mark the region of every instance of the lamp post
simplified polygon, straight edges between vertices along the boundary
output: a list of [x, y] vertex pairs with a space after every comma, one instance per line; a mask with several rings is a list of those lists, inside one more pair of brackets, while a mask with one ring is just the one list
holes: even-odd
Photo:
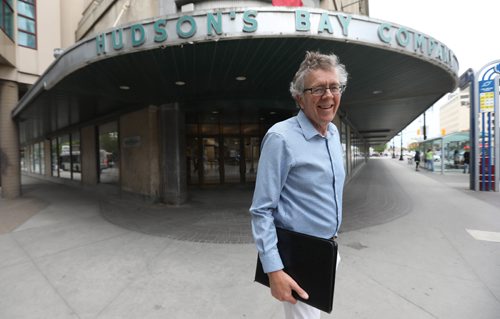
[[403, 158], [403, 131], [401, 131], [401, 135], [400, 133], [401, 139], [400, 155], [399, 161], [400, 160], [401, 161], [405, 160]]
[[393, 137], [393, 141], [392, 152], [393, 150], [392, 158], [395, 158], [395, 140]]

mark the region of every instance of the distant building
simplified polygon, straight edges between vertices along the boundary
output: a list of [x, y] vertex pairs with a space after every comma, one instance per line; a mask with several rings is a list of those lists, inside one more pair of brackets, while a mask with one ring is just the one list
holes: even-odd
[[440, 109], [440, 121], [441, 135], [445, 135], [457, 132], [469, 131], [470, 125], [470, 99], [469, 88], [465, 90], [458, 90], [455, 92], [448, 95], [448, 100]]

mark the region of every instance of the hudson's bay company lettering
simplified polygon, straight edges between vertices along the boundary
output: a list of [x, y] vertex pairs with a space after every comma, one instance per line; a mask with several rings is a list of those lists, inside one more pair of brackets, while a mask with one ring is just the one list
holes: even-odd
[[[178, 43], [182, 41], [189, 42], [198, 37], [205, 39], [256, 34], [259, 34], [259, 18], [272, 19], [268, 12], [252, 10], [245, 11], [211, 12], [201, 15], [186, 15], [170, 19], [160, 18], [155, 20], [117, 28], [97, 35], [95, 39], [97, 55], [106, 54], [112, 51], [118, 51], [130, 48], [137, 48], [146, 44], [162, 46], [167, 44], [169, 40]], [[439, 61], [454, 69], [458, 67], [454, 53], [443, 44], [428, 36], [407, 28], [383, 22], [370, 21], [354, 18], [350, 15], [334, 12], [311, 12], [304, 10], [296, 10], [287, 12], [272, 12], [272, 14], [291, 15], [295, 16], [290, 21], [295, 24], [291, 33], [314, 36], [331, 36], [340, 39], [356, 41], [359, 36], [350, 34], [350, 26], [354, 23], [364, 23], [364, 32], [374, 32], [377, 36], [369, 35], [367, 37], [373, 39], [380, 44], [400, 48], [420, 54]], [[289, 30], [278, 24], [273, 24], [273, 32], [280, 33], [280, 28], [284, 29], [282, 34]], [[265, 30], [261, 36], [267, 35]], [[284, 19], [279, 21], [288, 21]]]

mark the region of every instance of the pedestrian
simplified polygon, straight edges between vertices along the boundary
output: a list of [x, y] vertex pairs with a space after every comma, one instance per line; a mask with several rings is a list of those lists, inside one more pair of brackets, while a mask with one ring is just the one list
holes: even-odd
[[470, 157], [470, 153], [469, 151], [465, 151], [463, 155], [464, 159], [464, 165], [463, 172], [464, 174], [469, 172]]
[[420, 157], [420, 151], [418, 150], [415, 152], [414, 159], [416, 167], [416, 171], [419, 171]]
[[456, 150], [455, 149], [453, 157], [454, 163], [454, 168], [459, 168], [460, 161], [460, 157], [459, 152], [460, 151]]
[[433, 172], [434, 170], [434, 162], [433, 153], [432, 149], [429, 148], [427, 151], [427, 153], [425, 155], [426, 159], [426, 163], [428, 166], [427, 168], [431, 171]]
[[302, 298], [307, 299], [308, 295], [283, 269], [283, 264], [277, 249], [276, 227], [328, 239], [336, 237], [342, 220], [342, 202], [345, 173], [343, 162], [343, 152], [337, 128], [332, 122], [339, 108], [341, 97], [347, 82], [347, 72], [334, 53], [327, 55], [316, 52], [307, 52], [290, 86], [290, 92], [300, 110], [297, 115], [274, 125], [267, 132], [262, 142], [261, 151], [254, 194], [251, 208], [252, 224], [252, 231], [264, 272], [268, 274], [272, 296], [283, 302], [286, 318], [296, 318], [319, 319], [321, 311], [293, 298], [292, 290]]

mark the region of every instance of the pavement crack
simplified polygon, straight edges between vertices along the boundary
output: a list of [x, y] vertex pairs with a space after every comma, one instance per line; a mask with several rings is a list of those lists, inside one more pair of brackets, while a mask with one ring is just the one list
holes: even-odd
[[59, 297], [68, 308], [71, 312], [74, 315], [78, 318], [81, 319], [77, 312], [68, 302], [61, 294], [42, 270], [39, 266], [35, 260], [24, 248], [17, 240], [13, 235], [12, 237], [16, 243], [20, 248], [28, 257], [31, 261], [34, 266], [40, 274], [48, 284], [53, 290], [58, 297], [59, 295]]
[[463, 262], [467, 267], [481, 283], [487, 290], [492, 297], [500, 304], [500, 300], [496, 295], [490, 288], [488, 285], [475, 270], [474, 268], [467, 260], [463, 255], [461, 251], [454, 245], [453, 241], [449, 239], [443, 231], [439, 229], [439, 231], [442, 235], [443, 237], [462, 260]]
[[402, 299], [418, 308], [432, 317], [438, 319], [439, 317], [428, 310], [426, 309], [422, 306], [414, 302], [400, 293], [394, 290], [380, 282], [372, 277], [368, 275], [365, 275], [369, 278], [374, 282]]

